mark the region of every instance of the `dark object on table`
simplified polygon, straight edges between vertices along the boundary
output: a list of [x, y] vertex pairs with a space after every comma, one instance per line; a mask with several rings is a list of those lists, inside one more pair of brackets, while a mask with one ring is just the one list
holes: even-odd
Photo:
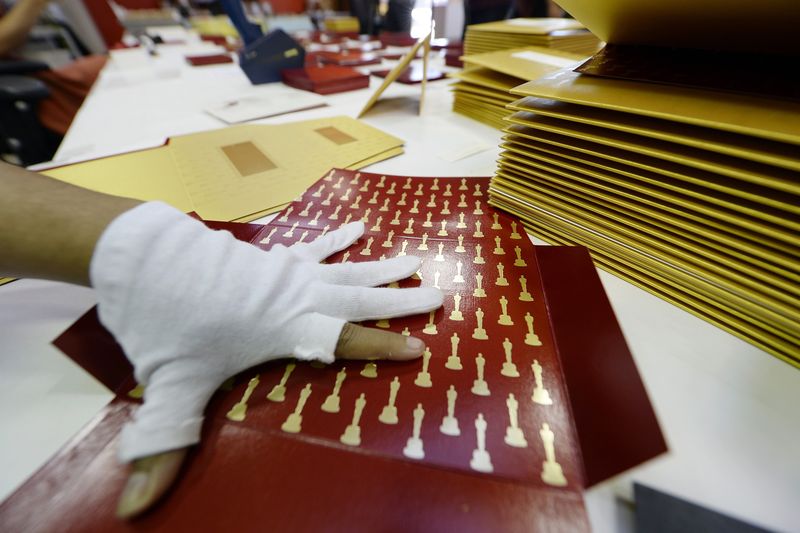
[[636, 531], [655, 533], [676, 533], [690, 531], [702, 531], [706, 533], [759, 533], [767, 531], [760, 528], [648, 487], [634, 483], [634, 495], [636, 510]]
[[239, 52], [239, 63], [242, 69], [253, 84], [276, 82], [281, 80], [281, 71], [285, 69], [300, 68], [304, 65], [305, 57], [305, 51], [298, 43], [282, 30], [276, 29], [263, 36], [254, 42], [248, 45]]

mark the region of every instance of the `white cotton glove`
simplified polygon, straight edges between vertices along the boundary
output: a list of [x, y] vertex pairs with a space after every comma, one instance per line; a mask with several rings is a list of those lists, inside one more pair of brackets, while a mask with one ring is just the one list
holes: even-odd
[[135, 420], [123, 430], [119, 455], [123, 462], [199, 442], [203, 411], [214, 390], [228, 377], [265, 361], [291, 355], [299, 359], [332, 362], [339, 335], [346, 321], [397, 317], [432, 310], [442, 305], [442, 292], [432, 288], [390, 289], [373, 287], [410, 276], [419, 268], [420, 259], [408, 256], [366, 263], [318, 264], [322, 259], [353, 244], [364, 232], [363, 222], [351, 223], [310, 243], [286, 247], [279, 245], [267, 252], [235, 239], [229, 232], [209, 230], [201, 223], [164, 204], [153, 202], [140, 205], [116, 218], [103, 233], [96, 246], [90, 266], [90, 280], [98, 296], [99, 319], [116, 338], [135, 367], [135, 379], [146, 386], [144, 405], [137, 411]]

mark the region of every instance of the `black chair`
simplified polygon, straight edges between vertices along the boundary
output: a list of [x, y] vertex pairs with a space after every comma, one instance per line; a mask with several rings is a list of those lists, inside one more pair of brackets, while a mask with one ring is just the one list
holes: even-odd
[[45, 127], [38, 119], [37, 110], [40, 101], [49, 96], [50, 91], [43, 82], [29, 75], [35, 72], [49, 69], [48, 65], [42, 62], [27, 60], [0, 61], [0, 157], [7, 162], [25, 166], [51, 160], [61, 140], [59, 136]]

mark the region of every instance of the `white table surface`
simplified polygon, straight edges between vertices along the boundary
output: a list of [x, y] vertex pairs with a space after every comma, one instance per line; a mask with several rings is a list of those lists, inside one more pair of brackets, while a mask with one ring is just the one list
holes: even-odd
[[[800, 531], [800, 372], [758, 349], [620, 279], [601, 271], [601, 278], [629, 344], [669, 444], [671, 452], [587, 491], [585, 501], [595, 531], [630, 531], [630, 515], [620, 514], [619, 498], [631, 500], [633, 480], [761, 526], [782, 531]], [[91, 289], [37, 280], [21, 280], [0, 288], [0, 441], [0, 500], [5, 498], [87, 422], [111, 398], [111, 394], [51, 345], [52, 340], [95, 303]], [[162, 143], [167, 136], [222, 127], [222, 123], [202, 111], [206, 107], [252, 92], [268, 94], [272, 86], [252, 87], [235, 64], [193, 68], [183, 65], [184, 49], [172, 46], [141, 67], [124, 69], [111, 62], [82, 107], [55, 158], [67, 162]], [[416, 114], [418, 87], [394, 85], [364, 121], [406, 140], [405, 154], [369, 167], [369, 171], [407, 175], [484, 176], [493, 174], [501, 133], [453, 112], [449, 81], [430, 83], [422, 116]], [[367, 89], [328, 97], [329, 107], [259, 121], [273, 123], [338, 115], [355, 116], [370, 94]], [[372, 78], [372, 91], [380, 82]], [[474, 155], [452, 160], [471, 151]]]

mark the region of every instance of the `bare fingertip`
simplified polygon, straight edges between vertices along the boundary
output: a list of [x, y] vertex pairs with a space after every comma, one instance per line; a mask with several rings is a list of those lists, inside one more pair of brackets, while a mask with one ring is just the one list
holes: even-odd
[[402, 356], [406, 357], [410, 359], [420, 357], [423, 353], [425, 349], [425, 342], [420, 339], [415, 337], [410, 336], [406, 338], [405, 347], [403, 351]]

